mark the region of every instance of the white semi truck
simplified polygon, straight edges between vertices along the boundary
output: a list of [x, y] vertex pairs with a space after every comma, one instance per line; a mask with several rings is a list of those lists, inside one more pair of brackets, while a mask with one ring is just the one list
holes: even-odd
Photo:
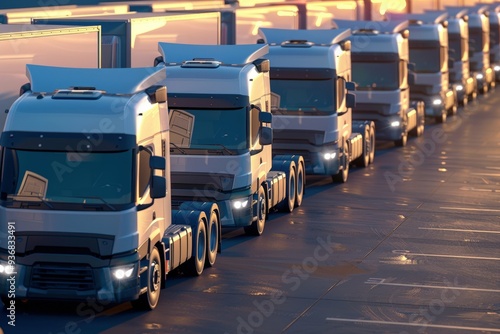
[[393, 141], [396, 146], [405, 146], [410, 133], [419, 136], [423, 134], [425, 125], [425, 117], [424, 102], [410, 101], [410, 91], [409, 76], [413, 74], [408, 72], [409, 62], [409, 38], [408, 21], [372, 21], [334, 20], [334, 24], [339, 28], [344, 29], [348, 28], [352, 30], [351, 43], [352, 79], [356, 84], [356, 106], [353, 110], [353, 119], [360, 120], [374, 120], [376, 128], [376, 140]]
[[26, 64], [32, 64], [87, 68], [97, 68], [101, 66], [101, 31], [99, 26], [74, 27], [47, 25], [0, 24], [0, 131], [2, 130], [11, 104], [19, 97], [19, 88], [28, 81], [26, 74]]
[[170, 151], [171, 155], [172, 195], [174, 207], [184, 208], [183, 202], [194, 200], [216, 202], [219, 207], [222, 227], [243, 227], [247, 234], [262, 235], [267, 215], [275, 208], [289, 212], [301, 204], [305, 187], [304, 160], [298, 155], [272, 156], [272, 130], [271, 97], [269, 75], [268, 47], [260, 44], [216, 45], [188, 45], [172, 43], [159, 43], [161, 57], [156, 60], [157, 66], [165, 66], [168, 74], [167, 79], [171, 133]]
[[410, 86], [410, 94], [412, 100], [421, 100], [425, 102], [425, 114], [439, 123], [445, 122], [448, 115], [454, 115], [457, 110], [457, 102], [456, 95], [449, 83], [448, 52], [448, 30], [447, 13], [396, 14], [390, 13], [387, 18], [394, 21], [409, 20], [409, 39], [410, 61], [415, 66], [414, 71], [416, 72], [415, 83]]
[[375, 124], [371, 121], [352, 120], [352, 109], [355, 104], [354, 86], [351, 73], [351, 43], [349, 39], [351, 33], [349, 29], [329, 29], [305, 30], [260, 28], [265, 43], [269, 44], [269, 59], [271, 63], [271, 83], [272, 99], [271, 108], [273, 115], [273, 154], [300, 154], [304, 156], [307, 174], [330, 175], [335, 181], [346, 182], [348, 178], [349, 167], [352, 162], [366, 167], [374, 160], [375, 148]]
[[469, 102], [475, 100], [477, 96], [477, 81], [476, 77], [472, 75], [470, 68], [469, 49], [469, 34], [468, 23], [469, 19], [467, 10], [456, 7], [454, 8], [449, 8], [445, 11], [436, 11], [439, 13], [445, 13], [449, 15], [447, 19], [448, 25], [449, 53], [449, 75], [450, 83], [456, 93], [458, 103], [463, 106]]
[[171, 210], [169, 142], [170, 138], [164, 68], [102, 69], [68, 68], [28, 65], [26, 70], [31, 83], [11, 107], [1, 139], [0, 215], [0, 297], [7, 307], [21, 299], [86, 300], [90, 298], [104, 304], [132, 301], [134, 306], [147, 309], [155, 309], [168, 272], [182, 264], [187, 271], [199, 276], [205, 267], [214, 265], [220, 246], [220, 229], [219, 210], [215, 203], [185, 203], [186, 210]]
[[495, 87], [495, 74], [490, 62], [490, 25], [488, 15], [489, 15], [488, 6], [484, 5], [485, 6], [446, 6], [445, 10], [460, 10], [465, 9], [467, 10], [469, 34], [469, 51], [470, 69], [476, 79], [478, 91], [480, 93], [485, 93]]

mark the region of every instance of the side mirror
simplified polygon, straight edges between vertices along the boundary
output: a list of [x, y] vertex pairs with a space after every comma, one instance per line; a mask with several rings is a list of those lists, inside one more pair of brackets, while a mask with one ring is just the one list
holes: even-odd
[[152, 178], [151, 184], [150, 193], [151, 198], [164, 198], [166, 195], [166, 180], [164, 177], [160, 176], [153, 175]]
[[354, 108], [356, 104], [356, 101], [355, 94], [351, 93], [347, 93], [346, 96], [346, 104], [347, 108]]
[[355, 91], [356, 89], [356, 84], [353, 82], [346, 82], [346, 89], [349, 91]]
[[273, 140], [273, 132], [272, 128], [268, 127], [260, 127], [259, 134], [259, 141], [260, 145], [265, 146], [263, 145], [268, 145], [272, 144]]
[[149, 165], [151, 169], [160, 170], [164, 170], [166, 166], [166, 160], [164, 157], [158, 156], [151, 156], [149, 161]]
[[265, 112], [261, 111], [259, 114], [259, 121], [262, 123], [271, 123], [272, 121], [272, 114], [269, 112]]
[[416, 74], [412, 72], [408, 73], [408, 84], [411, 86], [415, 85], [416, 79]]

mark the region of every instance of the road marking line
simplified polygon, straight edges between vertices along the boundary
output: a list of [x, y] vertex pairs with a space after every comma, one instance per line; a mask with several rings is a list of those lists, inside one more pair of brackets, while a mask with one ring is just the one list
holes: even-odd
[[483, 176], [487, 176], [500, 177], [500, 174], [496, 173], [471, 173], [472, 175]]
[[428, 230], [434, 230], [447, 231], [462, 232], [479, 233], [483, 233], [500, 234], [500, 231], [479, 230], [458, 229], [446, 228], [434, 228], [420, 227], [417, 229]]
[[385, 279], [371, 278], [365, 282], [365, 284], [376, 285], [396, 286], [407, 287], [411, 287], [435, 289], [440, 289], [463, 290], [468, 291], [485, 292], [489, 292], [500, 293], [500, 289], [494, 289], [472, 288], [465, 287], [447, 286], [441, 286], [429, 285], [413, 284], [397, 283], [385, 282]]
[[454, 329], [460, 330], [479, 331], [488, 331], [493, 332], [500, 333], [500, 328], [471, 327], [463, 326], [445, 325], [441, 325], [424, 323], [413, 323], [409, 322], [407, 323], [403, 322], [383, 321], [371, 320], [357, 319], [339, 318], [335, 318], [329, 317], [325, 319], [328, 321], [336, 321], [358, 323], [366, 323], [388, 325], [411, 326], [416, 327], [431, 328]]
[[500, 209], [482, 209], [474, 208], [456, 207], [440, 207], [440, 209], [451, 210], [457, 210], [468, 211], [487, 212], [500, 212]]
[[444, 254], [440, 254], [418, 253], [413, 253], [407, 250], [393, 250], [392, 253], [406, 256], [409, 255], [417, 256], [436, 257], [453, 258], [468, 259], [485, 260], [489, 260], [500, 261], [500, 258], [492, 257], [467, 256], [454, 255]]

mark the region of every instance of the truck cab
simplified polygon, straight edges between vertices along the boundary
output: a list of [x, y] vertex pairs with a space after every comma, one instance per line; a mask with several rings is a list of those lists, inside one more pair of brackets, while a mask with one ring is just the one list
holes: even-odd
[[375, 122], [377, 140], [384, 140], [393, 141], [396, 146], [405, 146], [410, 132], [418, 136], [423, 134], [425, 121], [423, 102], [414, 103], [410, 100], [409, 69], [409, 21], [370, 21], [334, 20], [333, 24], [339, 28], [348, 28], [352, 30], [351, 43], [352, 79], [356, 84], [356, 105], [353, 111], [353, 119], [371, 120]]
[[[290, 211], [301, 203], [304, 186], [303, 160], [298, 157], [279, 162], [272, 157], [271, 96], [269, 80], [269, 60], [265, 57], [268, 52], [268, 46], [257, 44], [223, 45], [190, 45], [170, 43], [159, 43], [161, 58], [157, 59], [158, 66], [165, 66], [168, 74], [166, 81], [168, 87], [169, 115], [172, 135], [170, 144], [172, 181], [172, 195], [174, 208], [187, 200], [216, 201], [220, 209], [222, 226], [243, 227], [247, 233], [261, 236], [268, 211], [285, 200]], [[272, 172], [277, 164], [285, 169]]]
[[350, 163], [355, 162], [366, 167], [373, 161], [375, 128], [373, 122], [352, 122], [352, 110], [355, 100], [354, 94], [349, 91], [355, 90], [351, 72], [351, 43], [348, 38], [351, 34], [349, 29], [330, 29], [302, 30], [261, 28], [260, 32], [265, 43], [269, 43], [269, 57], [271, 64], [271, 87], [272, 95], [271, 108], [273, 115], [273, 154], [301, 154], [305, 157], [307, 174], [330, 175], [335, 180], [346, 182]]
[[436, 122], [441, 123], [446, 121], [447, 115], [452, 115], [456, 113], [457, 109], [456, 93], [451, 89], [449, 81], [448, 54], [448, 31], [447, 13], [401, 14], [391, 14], [388, 15], [390, 20], [409, 20], [409, 40], [410, 62], [414, 64], [414, 70], [416, 74], [415, 83], [411, 85], [410, 92], [412, 100], [423, 100], [425, 103], [425, 116], [435, 119]]

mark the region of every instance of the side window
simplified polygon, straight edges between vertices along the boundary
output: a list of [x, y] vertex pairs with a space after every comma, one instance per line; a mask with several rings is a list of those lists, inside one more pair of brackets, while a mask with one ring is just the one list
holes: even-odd
[[147, 150], [140, 150], [138, 156], [138, 198], [142, 198], [147, 190], [150, 183], [151, 175], [151, 170], [149, 164], [150, 156], [151, 156]]
[[250, 122], [251, 130], [250, 128], [251, 140], [252, 146], [256, 144], [258, 141], [259, 127], [260, 129], [259, 113], [260, 104], [255, 104], [258, 108], [253, 108], [250, 112]]

